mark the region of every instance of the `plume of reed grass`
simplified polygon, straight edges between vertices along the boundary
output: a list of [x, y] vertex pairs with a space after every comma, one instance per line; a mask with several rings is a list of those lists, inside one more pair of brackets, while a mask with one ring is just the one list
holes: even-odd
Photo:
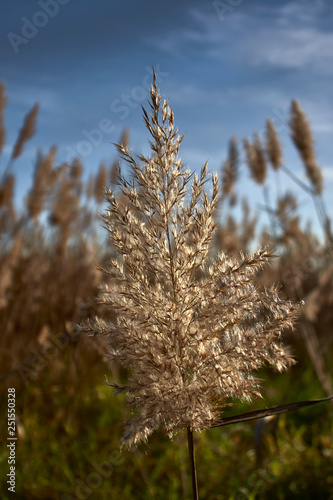
[[130, 138], [129, 129], [127, 128], [125, 128], [122, 133], [119, 143], [120, 144], [122, 144], [124, 148], [128, 148], [129, 146], [129, 136]]
[[79, 198], [82, 186], [81, 185], [80, 178], [73, 179], [68, 175], [63, 175], [58, 184], [58, 188], [53, 200], [52, 212], [50, 218], [51, 223], [58, 228], [58, 239], [57, 243], [58, 251], [62, 254], [66, 251], [73, 227], [73, 224], [78, 220], [80, 213], [80, 207]]
[[15, 179], [14, 175], [7, 175], [4, 180], [0, 185], [0, 208], [12, 206], [15, 183]]
[[104, 199], [105, 190], [107, 183], [107, 169], [103, 161], [100, 165], [96, 178], [95, 185], [95, 198], [98, 204], [102, 203]]
[[30, 111], [26, 116], [22, 127], [20, 131], [16, 142], [13, 148], [11, 158], [14, 159], [18, 158], [21, 154], [23, 150], [24, 145], [35, 133], [35, 129], [37, 116], [39, 109], [39, 105], [35, 104]]
[[323, 189], [323, 182], [322, 173], [320, 167], [317, 165], [313, 142], [313, 138], [310, 126], [303, 111], [300, 106], [297, 100], [293, 100], [291, 107], [291, 117], [290, 124], [291, 136], [297, 148], [306, 168], [306, 174], [310, 181], [316, 194], [321, 194]]
[[258, 134], [255, 134], [253, 143], [246, 139], [244, 141], [244, 145], [247, 157], [247, 163], [251, 173], [251, 175], [255, 182], [260, 185], [263, 185], [266, 179], [267, 174], [267, 170], [266, 163], [262, 146], [260, 139]]
[[273, 123], [271, 119], [267, 119], [266, 124], [266, 149], [268, 158], [274, 170], [279, 170], [279, 169], [283, 163], [281, 145], [278, 137], [277, 132]]
[[33, 219], [37, 219], [44, 207], [45, 201], [45, 197], [51, 190], [55, 180], [53, 168], [56, 151], [54, 146], [44, 158], [41, 154], [38, 155], [34, 175], [34, 180], [32, 188], [29, 192], [27, 197], [26, 204], [29, 216]]
[[79, 158], [75, 158], [71, 166], [71, 169], [70, 174], [72, 178], [74, 181], [78, 181], [80, 182], [83, 172], [83, 166]]
[[224, 163], [222, 167], [222, 199], [229, 195], [230, 196], [233, 190], [235, 184], [237, 180], [238, 172], [239, 155], [238, 150], [236, 137], [232, 137], [229, 143], [228, 159]]
[[15, 176], [11, 174], [7, 174], [0, 182], [0, 235], [10, 231], [14, 226], [16, 219], [16, 213], [14, 205]]
[[[331, 258], [333, 259], [332, 245], [333, 243], [333, 236], [331, 228], [331, 221], [328, 215], [322, 195], [323, 189], [323, 178], [321, 169], [318, 165], [316, 159], [313, 142], [313, 138], [310, 126], [302, 109], [297, 101], [293, 99], [291, 107], [291, 115], [290, 126], [291, 136], [297, 148], [305, 166], [306, 174], [310, 181], [313, 189], [310, 191], [315, 207], [319, 221], [323, 229], [330, 250]], [[288, 171], [286, 172], [290, 175]]]
[[110, 357], [132, 370], [129, 386], [114, 385], [117, 392], [125, 392], [136, 414], [126, 428], [122, 442], [129, 447], [147, 439], [154, 430], [162, 426], [170, 436], [182, 429], [196, 431], [209, 428], [218, 417], [229, 396], [249, 401], [253, 395], [259, 396], [259, 382], [252, 373], [266, 362], [283, 371], [294, 362], [287, 351], [280, 344], [281, 331], [292, 326], [299, 306], [280, 299], [275, 287], [260, 291], [253, 283], [252, 277], [273, 255], [262, 249], [251, 255], [242, 255], [238, 260], [221, 253], [213, 262], [209, 256], [215, 226], [214, 211], [218, 198], [218, 181], [215, 173], [212, 177], [212, 193], [210, 199], [204, 189], [207, 179], [207, 164], [204, 165], [199, 176], [185, 169], [178, 153], [182, 138], [174, 127], [174, 115], [167, 101], [161, 101], [155, 78], [150, 91], [150, 115], [143, 109], [145, 124], [152, 137], [150, 156], [139, 155], [137, 161], [123, 144], [116, 147], [130, 169], [132, 179], [126, 180], [120, 172], [119, 182], [128, 202], [124, 207], [111, 189], [107, 191], [108, 211], [102, 218], [111, 240], [118, 251], [118, 259], [112, 259], [106, 273], [110, 280], [101, 291], [100, 301], [118, 312], [117, 321], [106, 321], [100, 318], [82, 327], [89, 333], [105, 337], [109, 346]]

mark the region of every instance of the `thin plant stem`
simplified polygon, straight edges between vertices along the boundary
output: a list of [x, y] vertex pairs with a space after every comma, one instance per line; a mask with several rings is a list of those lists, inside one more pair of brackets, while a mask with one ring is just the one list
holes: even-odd
[[188, 445], [191, 474], [192, 486], [193, 500], [198, 500], [198, 496], [197, 479], [196, 472], [195, 457], [194, 450], [193, 437], [193, 433], [190, 428], [187, 428]]
[[302, 189], [306, 192], [311, 195], [313, 194], [313, 190], [310, 188], [303, 182], [289, 169], [284, 165], [281, 168], [284, 173], [288, 176]]
[[280, 177], [280, 171], [276, 171], [275, 169], [274, 174], [276, 175], [274, 175], [276, 191], [276, 195], [277, 207], [279, 202], [281, 192]]
[[277, 239], [276, 234], [275, 227], [275, 223], [273, 215], [269, 209], [269, 197], [267, 187], [266, 185], [263, 185], [263, 194], [266, 211], [268, 216], [271, 228], [271, 231], [274, 242], [275, 243]]

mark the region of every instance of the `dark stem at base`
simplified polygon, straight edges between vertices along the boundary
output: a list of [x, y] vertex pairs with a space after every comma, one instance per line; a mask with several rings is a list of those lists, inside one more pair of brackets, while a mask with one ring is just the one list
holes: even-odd
[[191, 472], [192, 488], [193, 496], [193, 500], [198, 500], [198, 494], [197, 481], [196, 470], [195, 459], [194, 450], [193, 437], [193, 433], [190, 428], [187, 428], [188, 445], [189, 455], [190, 466]]

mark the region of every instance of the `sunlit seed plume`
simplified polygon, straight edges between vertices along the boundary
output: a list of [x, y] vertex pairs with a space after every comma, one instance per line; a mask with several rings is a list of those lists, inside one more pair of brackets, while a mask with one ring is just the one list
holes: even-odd
[[15, 183], [15, 179], [14, 175], [13, 175], [8, 174], [5, 178], [1, 184], [0, 182], [0, 209], [3, 207], [8, 207], [12, 204], [13, 200], [14, 191]]
[[83, 166], [80, 159], [79, 158], [75, 158], [71, 166], [71, 177], [76, 181], [80, 180], [83, 173]]
[[23, 150], [24, 145], [35, 133], [35, 128], [38, 111], [40, 106], [36, 103], [31, 110], [27, 115], [24, 121], [24, 123], [19, 133], [19, 135], [12, 152], [12, 159], [19, 157]]
[[56, 148], [52, 147], [49, 153], [45, 156], [39, 155], [35, 169], [33, 185], [27, 197], [26, 204], [29, 215], [32, 219], [36, 219], [40, 214], [44, 207], [45, 199], [47, 192], [51, 190], [53, 183], [53, 175], [52, 171], [56, 152]]
[[247, 163], [251, 173], [251, 177], [259, 184], [261, 185], [265, 182], [267, 173], [266, 163], [261, 143], [258, 134], [254, 134], [254, 142], [252, 143], [246, 139], [244, 141], [244, 146], [246, 151], [247, 159]]
[[[109, 183], [111, 186], [115, 186], [119, 183], [117, 183], [120, 166], [118, 159], [111, 164], [111, 165], [109, 169], [108, 180], [109, 178]], [[120, 145], [127, 149], [129, 148], [129, 132], [128, 128], [125, 128], [122, 134], [120, 139], [119, 144]]]
[[129, 129], [127, 128], [125, 128], [123, 132], [120, 141], [118, 142], [124, 146], [122, 147], [128, 148], [129, 146]]
[[282, 158], [282, 154], [280, 142], [278, 137], [277, 132], [272, 120], [268, 119], [266, 123], [266, 149], [269, 160], [274, 170], [278, 170], [281, 166], [283, 162]]
[[7, 231], [11, 232], [15, 225], [17, 218], [17, 213], [15, 209], [14, 202], [15, 176], [11, 174], [6, 173], [0, 181], [0, 235]]
[[268, 263], [272, 255], [263, 248], [252, 255], [241, 255], [237, 258], [220, 253], [215, 260], [211, 255], [212, 240], [216, 226], [215, 209], [218, 199], [218, 177], [213, 173], [210, 196], [204, 189], [208, 179], [208, 164], [203, 165], [200, 174], [193, 174], [184, 166], [178, 152], [182, 139], [174, 125], [174, 115], [167, 101], [162, 101], [154, 79], [150, 92], [150, 113], [143, 109], [145, 124], [151, 135], [151, 155], [134, 157], [121, 143], [117, 147], [120, 155], [127, 163], [130, 173], [128, 181], [119, 171], [118, 182], [127, 201], [124, 205], [112, 190], [107, 191], [108, 208], [103, 218], [111, 241], [119, 256], [110, 260], [109, 268], [105, 272], [109, 280], [101, 291], [100, 301], [118, 314], [111, 320], [98, 318], [83, 327], [90, 334], [103, 336], [108, 343], [110, 357], [130, 369], [130, 378], [127, 386], [114, 385], [117, 391], [126, 393], [134, 414], [125, 431], [123, 442], [129, 447], [147, 438], [157, 428], [164, 427], [169, 435], [185, 428], [196, 430], [207, 429], [215, 422], [226, 403], [226, 398], [249, 400], [254, 396], [260, 396], [259, 382], [252, 373], [267, 362], [281, 372], [294, 362], [281, 343], [281, 331], [291, 327], [298, 312], [298, 306], [280, 299], [276, 288], [258, 289], [253, 279], [262, 266]]
[[293, 100], [291, 107], [291, 118], [290, 122], [291, 136], [295, 144], [304, 163], [307, 177], [308, 177], [314, 189], [316, 194], [321, 194], [323, 189], [323, 179], [320, 167], [317, 165], [311, 129], [306, 117], [297, 100]]
[[69, 240], [74, 229], [73, 224], [77, 226], [80, 214], [80, 198], [82, 191], [82, 186], [81, 177], [72, 178], [71, 173], [71, 169], [62, 170], [62, 174], [58, 181], [52, 201], [50, 220], [51, 224], [57, 227], [58, 232], [57, 245], [57, 250], [60, 254], [64, 254], [67, 250]]
[[95, 181], [95, 198], [96, 200], [99, 204], [103, 202], [105, 193], [105, 190], [107, 182], [107, 171], [106, 167], [104, 163], [101, 163]]
[[222, 169], [222, 198], [231, 194], [234, 186], [237, 179], [238, 171], [238, 159], [239, 157], [237, 145], [237, 137], [232, 137], [229, 144], [228, 158], [224, 163]]

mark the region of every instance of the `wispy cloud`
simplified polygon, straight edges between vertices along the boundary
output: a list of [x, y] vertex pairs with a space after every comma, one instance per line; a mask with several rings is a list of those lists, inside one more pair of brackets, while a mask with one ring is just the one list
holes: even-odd
[[[267, 66], [299, 70], [311, 69], [323, 74], [329, 75], [333, 73], [333, 33], [324, 29], [321, 25], [320, 20], [323, 16], [324, 2], [312, 1], [297, 2], [293, 1], [286, 4], [258, 4], [249, 9], [245, 3], [240, 5], [228, 18], [223, 24], [213, 11], [209, 14], [196, 8], [189, 9], [189, 15], [192, 19], [192, 24], [188, 24], [183, 30], [179, 27], [170, 31], [163, 37], [154, 38], [149, 40], [162, 50], [180, 58], [190, 57], [195, 52], [203, 52], [209, 57], [222, 61], [231, 57], [239, 59], [243, 64], [257, 66]], [[264, 17], [270, 18], [265, 23]]]
[[[251, 58], [253, 63], [257, 65], [263, 65], [267, 64], [283, 68], [289, 68], [299, 70], [311, 69], [317, 71], [316, 72], [329, 75], [333, 73], [333, 34], [321, 32], [314, 28], [282, 28], [276, 25], [275, 29], [262, 28], [261, 33], [247, 43], [246, 53]], [[266, 42], [259, 44], [260, 35]], [[256, 50], [252, 50], [255, 46]]]

